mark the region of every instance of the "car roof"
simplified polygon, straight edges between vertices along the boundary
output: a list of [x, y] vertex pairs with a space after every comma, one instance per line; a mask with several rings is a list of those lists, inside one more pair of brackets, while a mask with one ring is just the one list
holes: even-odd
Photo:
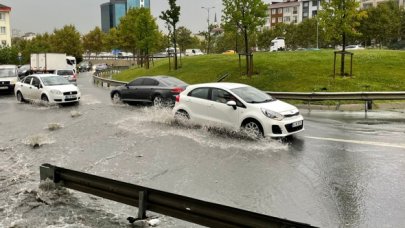
[[227, 89], [229, 90], [242, 87], [245, 87], [250, 86], [245, 84], [239, 83], [235, 83], [223, 82], [219, 82], [217, 83], [209, 83], [195, 84], [191, 86], [190, 87], [190, 88], [205, 87], [213, 87]]
[[45, 77], [49, 77], [54, 76], [61, 77], [61, 76], [54, 74], [34, 74], [32, 75], [28, 75], [31, 76], [35, 76], [41, 78]]

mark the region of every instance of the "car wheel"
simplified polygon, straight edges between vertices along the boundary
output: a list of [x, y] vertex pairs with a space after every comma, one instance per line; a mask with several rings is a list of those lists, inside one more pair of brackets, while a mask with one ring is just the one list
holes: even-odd
[[48, 103], [49, 101], [48, 97], [46, 95], [42, 95], [41, 97], [41, 101], [45, 102], [43, 103]]
[[25, 100], [21, 92], [19, 90], [16, 95], [18, 102], [22, 103], [22, 102], [26, 101]]
[[182, 110], [178, 110], [177, 112], [176, 110], [175, 116], [174, 116], [176, 120], [188, 120], [190, 119], [189, 115], [186, 111]]
[[263, 131], [262, 127], [258, 121], [254, 120], [249, 120], [245, 122], [242, 127], [242, 131], [248, 135], [249, 136], [256, 138], [262, 138], [263, 136]]
[[115, 104], [120, 103], [122, 102], [120, 93], [116, 92], [112, 95], [112, 102]]
[[153, 105], [157, 107], [163, 107], [164, 105], [164, 99], [159, 95], [158, 95], [154, 97], [153, 100]]

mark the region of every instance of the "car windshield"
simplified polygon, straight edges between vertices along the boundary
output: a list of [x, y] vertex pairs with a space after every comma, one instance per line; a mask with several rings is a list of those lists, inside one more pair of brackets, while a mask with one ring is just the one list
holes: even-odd
[[170, 77], [163, 77], [165, 78], [160, 78], [160, 81], [164, 83], [166, 85], [170, 87], [179, 86], [184, 86], [188, 85], [184, 82], [176, 78]]
[[73, 71], [71, 70], [59, 70], [58, 69], [57, 74], [61, 76], [66, 75], [73, 75]]
[[15, 77], [16, 75], [16, 69], [14, 68], [2, 68], [4, 69], [0, 69], [0, 77]]
[[63, 77], [57, 76], [49, 76], [47, 77], [43, 77], [41, 78], [44, 85], [47, 86], [66, 85], [70, 84], [68, 80]]
[[241, 87], [233, 89], [230, 90], [237, 95], [243, 100], [248, 103], [264, 103], [274, 101], [274, 99], [269, 95], [253, 87], [248, 86], [246, 87]]

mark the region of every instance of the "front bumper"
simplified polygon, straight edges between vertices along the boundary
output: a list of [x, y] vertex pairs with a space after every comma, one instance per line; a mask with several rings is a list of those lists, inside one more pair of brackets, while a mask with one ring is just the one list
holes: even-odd
[[294, 134], [298, 133], [304, 130], [304, 122], [303, 118], [300, 114], [299, 116], [295, 116], [290, 118], [286, 118], [280, 121], [275, 120], [267, 121], [264, 125], [264, 130], [265, 136], [270, 137], [285, 137]]
[[52, 95], [51, 99], [49, 100], [53, 103], [58, 103], [56, 104], [62, 103], [66, 103], [79, 102], [81, 97], [81, 96], [80, 92], [79, 94], [70, 94], [56, 95]]

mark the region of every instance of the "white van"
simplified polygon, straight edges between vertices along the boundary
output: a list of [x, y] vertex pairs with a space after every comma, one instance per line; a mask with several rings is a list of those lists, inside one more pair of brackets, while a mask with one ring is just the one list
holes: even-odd
[[0, 89], [7, 89], [11, 92], [13, 92], [15, 85], [18, 80], [18, 67], [15, 65], [0, 65]]
[[67, 64], [73, 66], [73, 68], [75, 71], [76, 73], [77, 65], [76, 58], [73, 56], [66, 56]]
[[187, 56], [203, 55], [205, 54], [199, 49], [186, 49], [185, 54]]
[[270, 52], [278, 51], [282, 51], [285, 50], [285, 41], [283, 37], [277, 37], [271, 41]]

